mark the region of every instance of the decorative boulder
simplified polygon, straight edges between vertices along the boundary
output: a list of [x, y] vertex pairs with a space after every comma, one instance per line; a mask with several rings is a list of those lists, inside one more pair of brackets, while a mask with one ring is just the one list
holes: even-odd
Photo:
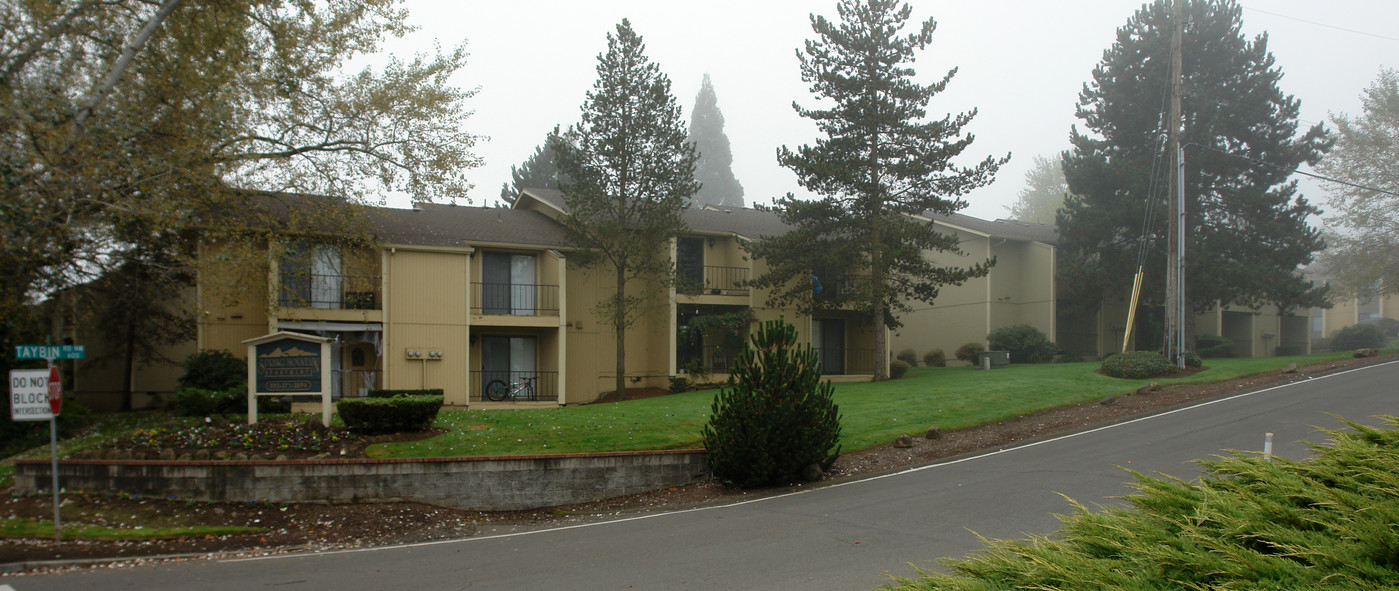
[[900, 435], [894, 442], [894, 446], [898, 448], [909, 448], [913, 447], [913, 441], [911, 437], [907, 435]]
[[925, 432], [925, 438], [931, 440], [941, 439], [944, 436], [938, 426], [932, 426]]

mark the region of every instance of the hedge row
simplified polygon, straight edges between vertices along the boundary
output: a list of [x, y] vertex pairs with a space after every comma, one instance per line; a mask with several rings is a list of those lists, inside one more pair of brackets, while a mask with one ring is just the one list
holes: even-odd
[[408, 395], [389, 398], [380, 397], [362, 398], [342, 398], [338, 404], [338, 413], [347, 427], [354, 431], [367, 434], [423, 431], [430, 428], [443, 404], [444, 397], [440, 395]]

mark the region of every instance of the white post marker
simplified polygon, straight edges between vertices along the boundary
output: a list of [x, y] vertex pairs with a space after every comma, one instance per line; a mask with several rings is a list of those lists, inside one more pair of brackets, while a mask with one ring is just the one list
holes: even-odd
[[1269, 432], [1265, 434], [1265, 440], [1263, 452], [1265, 459], [1271, 461], [1273, 444], [1273, 433]]

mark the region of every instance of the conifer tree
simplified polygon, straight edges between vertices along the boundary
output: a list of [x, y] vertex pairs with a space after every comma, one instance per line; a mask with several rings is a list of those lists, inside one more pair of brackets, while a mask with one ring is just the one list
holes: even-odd
[[743, 188], [732, 172], [733, 158], [729, 141], [724, 131], [724, 118], [717, 104], [717, 97], [710, 76], [705, 74], [692, 111], [688, 137], [695, 144], [699, 156], [695, 176], [701, 187], [694, 199], [694, 203], [728, 207], [744, 207]]
[[607, 38], [608, 50], [598, 56], [597, 80], [586, 96], [580, 123], [571, 126], [566, 134], [552, 138], [551, 144], [558, 165], [567, 213], [561, 220], [568, 241], [579, 250], [570, 256], [571, 261], [613, 274], [616, 294], [604, 300], [597, 312], [616, 332], [616, 391], [619, 400], [625, 396], [626, 331], [649, 301], [660, 294], [642, 292], [649, 287], [668, 286], [674, 270], [669, 255], [671, 240], [686, 229], [680, 213], [698, 188], [694, 175], [696, 156], [693, 144], [687, 140], [681, 112], [670, 90], [670, 81], [644, 53], [645, 45], [625, 18]]
[[502, 184], [501, 201], [508, 205], [513, 205], [522, 190], [528, 188], [555, 189], [559, 188], [558, 170], [550, 139], [561, 132], [556, 125], [553, 131], [539, 147], [519, 166], [511, 166], [511, 182]]
[[[1298, 101], [1278, 88], [1282, 73], [1268, 50], [1266, 33], [1250, 41], [1241, 34], [1241, 8], [1234, 0], [1187, 0], [1182, 55], [1184, 84], [1182, 144], [1185, 148], [1185, 302], [1187, 310], [1204, 311], [1218, 302], [1253, 307], [1274, 303], [1285, 309], [1323, 304], [1323, 292], [1307, 286], [1295, 271], [1324, 246], [1319, 231], [1306, 222], [1318, 210], [1301, 197], [1291, 176], [1300, 164], [1317, 160], [1327, 144], [1320, 125], [1299, 134]], [[1058, 218], [1061, 254], [1066, 258], [1059, 282], [1072, 290], [1072, 298], [1091, 306], [1103, 298], [1130, 296], [1141, 243], [1148, 245], [1141, 304], [1161, 305], [1165, 289], [1168, 204], [1164, 189], [1169, 157], [1162, 160], [1170, 84], [1171, 12], [1165, 0], [1158, 0], [1141, 8], [1121, 30], [1080, 94], [1078, 115], [1087, 131], [1073, 130], [1064, 169], [1071, 195]], [[1194, 335], [1194, 313], [1185, 314], [1185, 334]], [[1157, 213], [1147, 217], [1149, 202]]]
[[1062, 207], [1068, 194], [1068, 189], [1062, 169], [1062, 157], [1057, 154], [1051, 157], [1035, 156], [1030, 170], [1025, 173], [1025, 185], [1017, 195], [1017, 201], [1007, 208], [1009, 217], [1015, 220], [1032, 223], [1054, 224], [1057, 210]]
[[[804, 314], [823, 307], [866, 311], [874, 324], [876, 359], [888, 359], [886, 328], [899, 326], [898, 313], [909, 310], [909, 301], [933, 302], [942, 286], [986, 275], [993, 260], [965, 267], [937, 266], [924, 255], [929, 251], [959, 253], [956, 237], [937, 233], [932, 225], [909, 216], [952, 213], [966, 206], [960, 196], [991, 181], [997, 168], [1009, 158], [988, 158], [967, 168], [955, 163], [974, 139], [962, 132], [975, 116], [975, 111], [928, 120], [925, 113], [930, 100], [945, 89], [956, 69], [929, 86], [915, 82], [914, 55], [930, 43], [936, 22], [928, 18], [912, 35], [900, 35], [911, 15], [910, 6], [891, 0], [844, 0], [838, 5], [839, 23], [814, 14], [810, 18], [815, 35], [800, 52], [802, 80], [811, 84], [813, 98], [830, 107], [809, 109], [793, 104], [799, 115], [814, 120], [823, 136], [813, 145], [779, 149], [778, 162], [795, 172], [801, 185], [822, 197], [808, 202], [789, 195], [778, 200], [781, 218], [796, 229], [785, 235], [756, 243], [753, 254], [767, 260], [769, 272], [753, 281], [758, 287], [771, 289], [775, 305], [793, 304]], [[820, 298], [814, 297], [809, 277], [816, 273], [845, 278], [848, 289]], [[875, 379], [888, 379], [887, 364], [877, 361]]]

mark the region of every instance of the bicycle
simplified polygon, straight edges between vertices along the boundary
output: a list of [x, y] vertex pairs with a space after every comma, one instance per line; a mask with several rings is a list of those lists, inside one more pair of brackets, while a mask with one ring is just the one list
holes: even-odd
[[511, 382], [507, 385], [505, 381], [497, 379], [488, 383], [485, 390], [485, 397], [492, 401], [502, 401], [507, 399], [516, 400], [536, 400], [534, 384], [535, 377], [522, 377], [519, 382]]

